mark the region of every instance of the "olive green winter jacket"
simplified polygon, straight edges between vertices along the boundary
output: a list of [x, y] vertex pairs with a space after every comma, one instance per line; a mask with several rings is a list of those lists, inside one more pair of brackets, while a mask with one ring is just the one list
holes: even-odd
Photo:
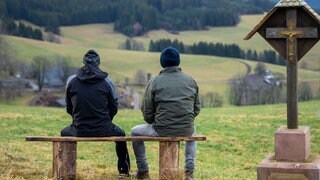
[[194, 132], [194, 120], [200, 111], [200, 103], [198, 93], [199, 89], [194, 79], [190, 76], [182, 72], [180, 67], [174, 66], [172, 67], [168, 67], [162, 70], [158, 76], [150, 80], [146, 87], [145, 93], [142, 105], [142, 113], [146, 122], [153, 125], [157, 133], [161, 136], [191, 136]]

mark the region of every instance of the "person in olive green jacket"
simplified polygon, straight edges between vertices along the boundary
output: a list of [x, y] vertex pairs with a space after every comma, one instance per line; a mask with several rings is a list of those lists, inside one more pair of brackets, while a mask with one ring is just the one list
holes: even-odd
[[[147, 124], [139, 125], [132, 128], [131, 133], [132, 136], [167, 136], [171, 137], [186, 136], [190, 136], [195, 135], [195, 130], [194, 121], [196, 116], [200, 113], [199, 89], [195, 80], [190, 76], [182, 72], [179, 66], [180, 62], [180, 54], [175, 48], [169, 47], [161, 51], [160, 62], [161, 66], [164, 68], [159, 75], [149, 81], [146, 87], [141, 109], [144, 119]], [[136, 175], [138, 179], [149, 179], [149, 167], [146, 159], [144, 142], [133, 142], [133, 147], [136, 159], [138, 170]], [[196, 142], [186, 142], [185, 157], [185, 169], [186, 179], [192, 179], [195, 164], [196, 146]]]

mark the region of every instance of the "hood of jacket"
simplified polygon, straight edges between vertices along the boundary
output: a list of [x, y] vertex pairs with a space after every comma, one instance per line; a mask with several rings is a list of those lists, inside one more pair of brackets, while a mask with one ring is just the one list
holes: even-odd
[[93, 84], [101, 81], [105, 79], [108, 75], [108, 73], [106, 72], [101, 71], [100, 69], [94, 66], [90, 65], [86, 65], [79, 69], [76, 75], [77, 78], [81, 81], [87, 83]]

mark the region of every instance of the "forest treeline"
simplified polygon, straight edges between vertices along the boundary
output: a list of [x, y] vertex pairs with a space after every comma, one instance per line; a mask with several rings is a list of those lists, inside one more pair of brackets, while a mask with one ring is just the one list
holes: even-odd
[[6, 24], [5, 31], [6, 33], [11, 35], [23, 37], [33, 39], [39, 40], [43, 40], [43, 34], [41, 30], [37, 28], [34, 28], [30, 26], [20, 22], [18, 24], [13, 21], [7, 20], [5, 20], [4, 23]]
[[169, 46], [175, 47], [182, 53], [190, 54], [209, 55], [234, 58], [245, 59], [262, 62], [274, 64], [279, 65], [286, 65], [285, 61], [276, 51], [272, 50], [265, 50], [261, 52], [257, 52], [256, 50], [245, 50], [236, 44], [213, 43], [203, 42], [194, 43], [193, 45], [185, 45], [183, 42], [176, 39], [175, 40], [165, 39], [162, 39], [154, 41], [152, 39], [149, 44], [149, 52], [161, 52], [165, 48]]
[[0, 18], [16, 20], [26, 20], [40, 26], [45, 27], [46, 31], [52, 32], [56, 34], [60, 34], [59, 27], [63, 26], [96, 23], [115, 23], [114, 30], [122, 33], [128, 36], [138, 36], [143, 34], [148, 31], [161, 28], [174, 32], [182, 30], [195, 30], [204, 29], [208, 26], [233, 26], [240, 22], [240, 14], [257, 14], [265, 12], [271, 9], [275, 3], [269, 0], [172, 0], [67, 0], [47, 0], [43, 1], [35, 0], [2, 0], [0, 3]]

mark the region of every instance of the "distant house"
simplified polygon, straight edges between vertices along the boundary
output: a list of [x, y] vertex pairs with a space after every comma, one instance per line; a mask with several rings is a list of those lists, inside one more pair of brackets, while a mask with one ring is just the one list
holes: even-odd
[[262, 75], [254, 74], [250, 74], [246, 76], [241, 79], [233, 81], [232, 84], [232, 91], [234, 100], [234, 104], [239, 105], [247, 105], [266, 104], [270, 104], [277, 103], [282, 101], [282, 95], [281, 97], [282, 89], [282, 85], [280, 79], [274, 77], [273, 73], [268, 70]]
[[44, 83], [50, 87], [63, 87], [65, 85], [63, 79], [61, 77], [61, 68], [57, 67], [51, 67], [50, 69], [49, 67], [47, 74], [45, 78]]
[[63, 87], [65, 86], [65, 82], [67, 78], [71, 75], [76, 73], [77, 69], [77, 68], [72, 67], [68, 67], [68, 68], [63, 70], [61, 67], [52, 67], [50, 68], [49, 68], [44, 80], [44, 84], [48, 86], [49, 87]]
[[20, 78], [12, 77], [11, 77], [7, 79], [0, 80], [0, 101], [7, 101], [15, 99], [15, 97], [23, 95], [22, 94], [23, 90], [27, 88], [29, 83], [29, 80]]

